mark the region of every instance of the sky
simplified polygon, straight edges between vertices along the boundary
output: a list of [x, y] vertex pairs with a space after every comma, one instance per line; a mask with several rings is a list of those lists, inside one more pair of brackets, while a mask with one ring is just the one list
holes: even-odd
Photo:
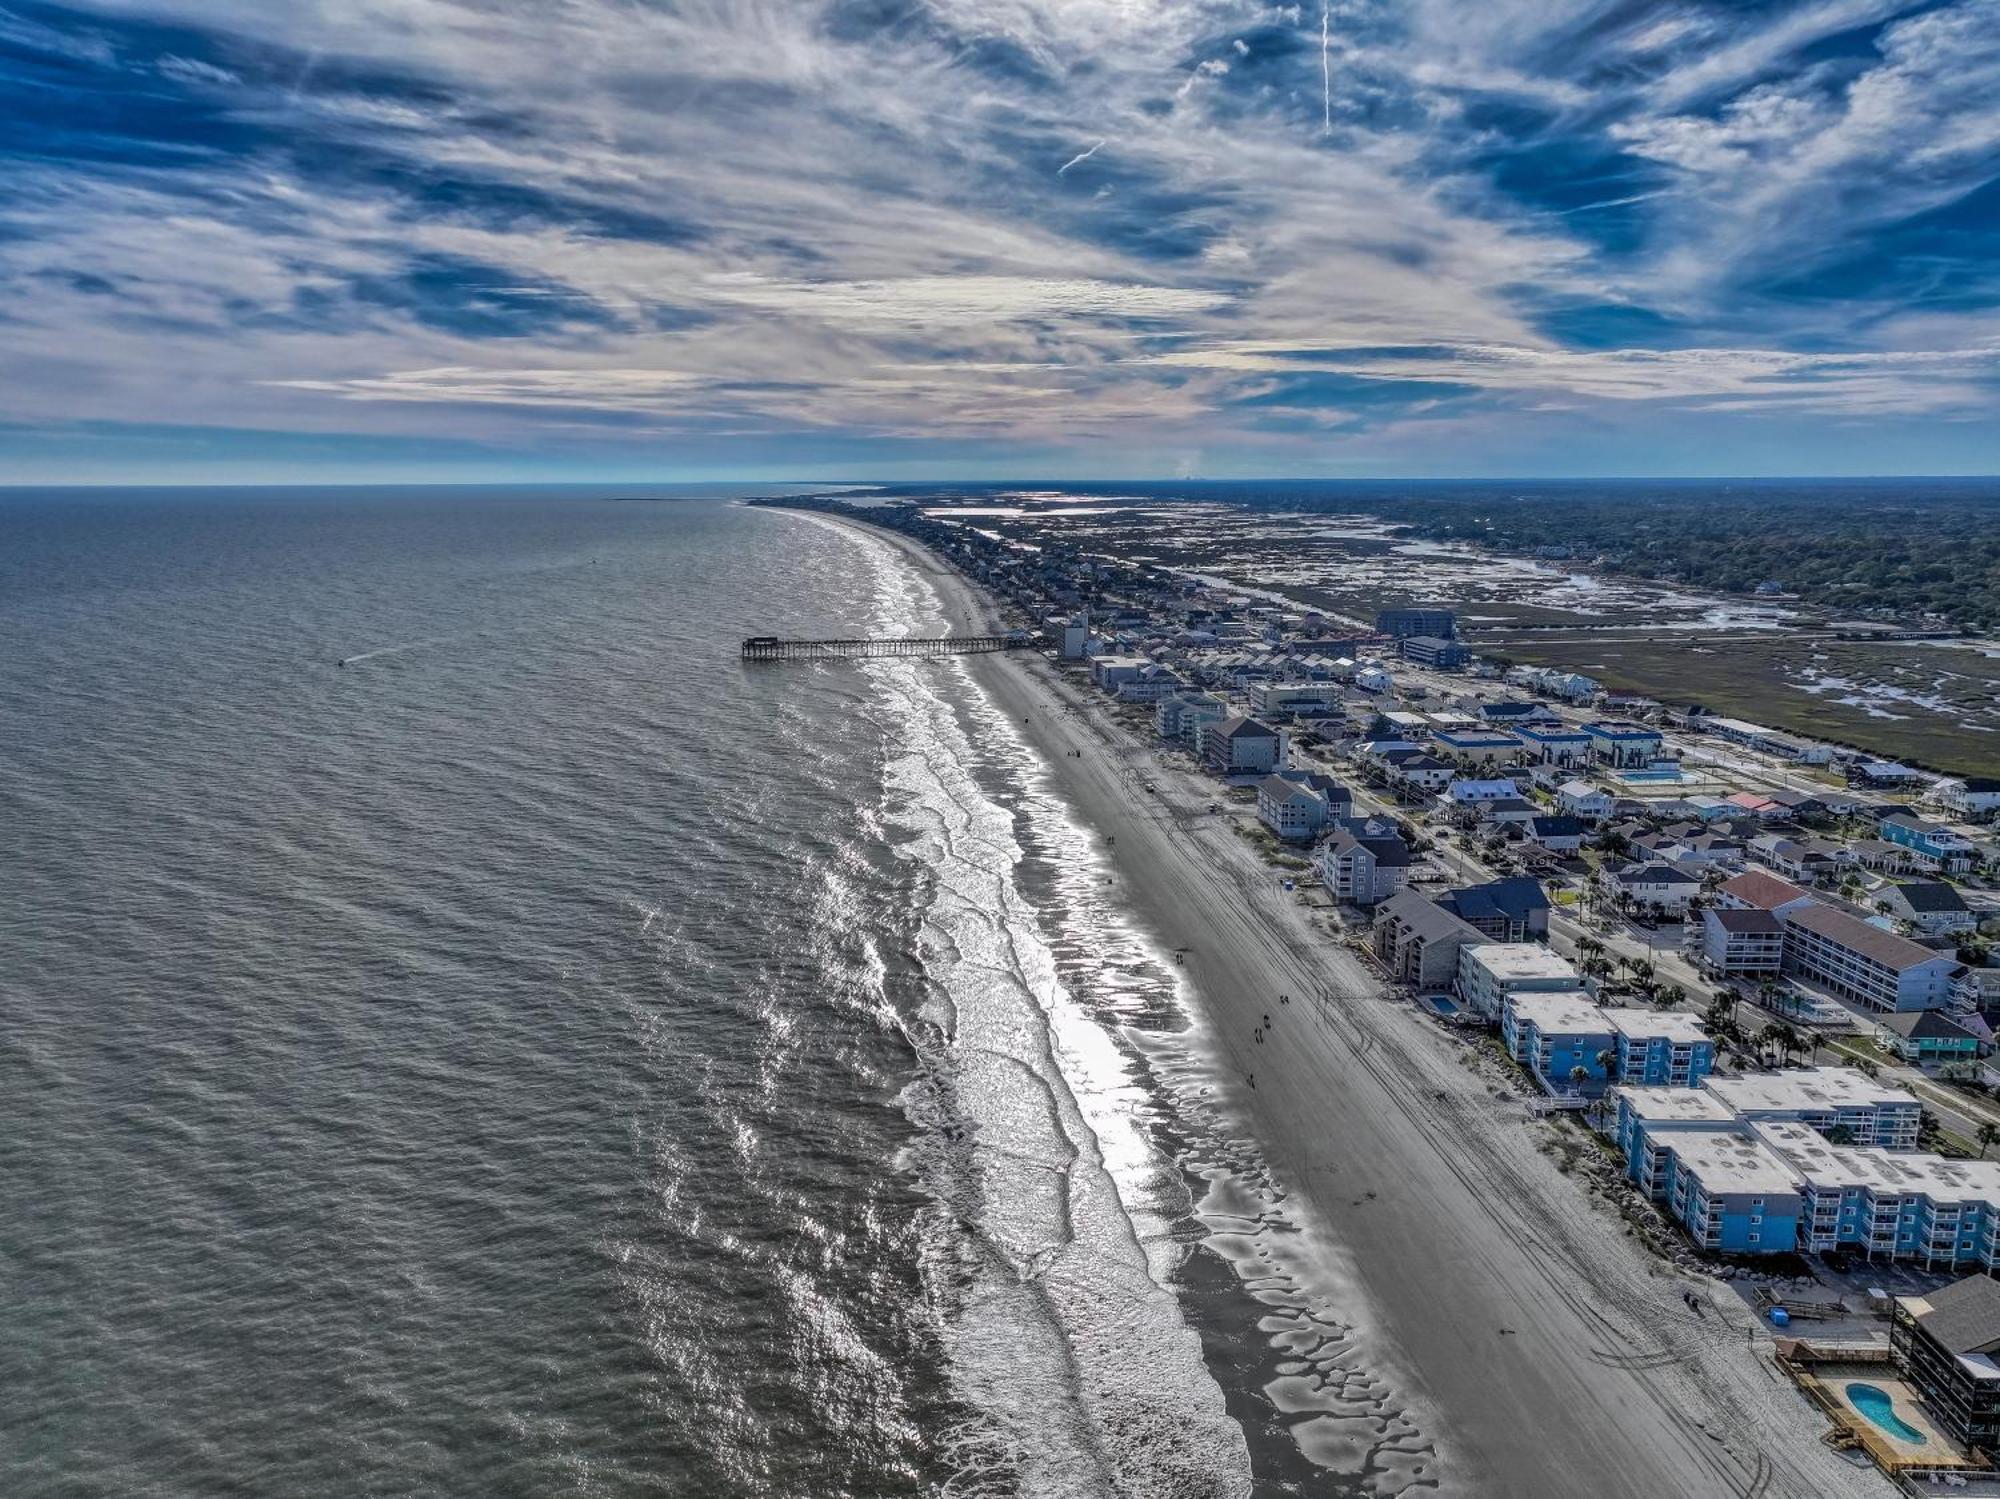
[[1602, 4], [1586, 0], [1347, 0], [1279, 5], [1217, 0], [0, 0], [0, 483], [1614, 475], [2000, 473], [2000, 1]]

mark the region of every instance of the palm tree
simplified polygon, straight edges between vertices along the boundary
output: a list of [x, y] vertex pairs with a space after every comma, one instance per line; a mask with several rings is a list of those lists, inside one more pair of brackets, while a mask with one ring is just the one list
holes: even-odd
[[1765, 1024], [1756, 1034], [1755, 1041], [1758, 1048], [1760, 1057], [1768, 1060], [1768, 1054], [1771, 1048], [1782, 1043], [1785, 1028], [1775, 1022]]
[[[1848, 1146], [1856, 1143], [1856, 1135], [1852, 1126], [1845, 1124], [1834, 1124], [1825, 1133], [1825, 1137], [1831, 1145]], [[2000, 1129], [1995, 1129], [1996, 1138], [2000, 1138]]]
[[2000, 1126], [1990, 1121], [1985, 1121], [1978, 1126], [1975, 1137], [1980, 1147], [1980, 1159], [1985, 1159], [1991, 1145], [2000, 1139]]
[[1680, 985], [1668, 983], [1660, 987], [1654, 994], [1654, 1002], [1664, 1008], [1677, 1008], [1685, 999], [1685, 991]]
[[1569, 1075], [1572, 1086], [1572, 1091], [1581, 1091], [1581, 1085], [1587, 1081], [1590, 1075], [1587, 1067], [1581, 1064], [1573, 1066]]

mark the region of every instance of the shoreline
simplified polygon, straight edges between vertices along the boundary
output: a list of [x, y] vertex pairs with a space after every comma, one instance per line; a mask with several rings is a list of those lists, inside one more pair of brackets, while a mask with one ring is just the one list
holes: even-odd
[[[1100, 839], [1122, 903], [1162, 948], [1185, 949], [1182, 996], [1213, 1044], [1218, 1106], [1260, 1152], [1299, 1231], [1277, 1265], [1291, 1291], [1260, 1294], [1275, 1310], [1309, 1303], [1355, 1329], [1336, 1367], [1403, 1404], [1437, 1456], [1436, 1468], [1404, 1480], [1449, 1494], [1556, 1496], [1616, 1492], [1630, 1496], [1884, 1494], [1880, 1480], [1844, 1464], [1817, 1441], [1823, 1427], [1755, 1345], [1764, 1335], [1738, 1302], [1714, 1296], [1714, 1282], [1671, 1274], [1624, 1238], [1621, 1227], [1543, 1155], [1520, 1103], [1463, 1062], [1463, 1049], [1385, 989], [1278, 886], [1276, 873], [1223, 822], [1203, 816], [1214, 786], [1121, 726], [1094, 695], [1038, 655], [966, 657], [974, 678], [1041, 756], [1051, 786]], [[999, 623], [996, 603], [919, 543], [858, 520], [815, 513], [895, 547], [933, 586], [958, 630]], [[1394, 1439], [1375, 1411], [1355, 1411], [1353, 1455]], [[1266, 1012], [1277, 1021], [1265, 1045], [1252, 1036]], [[1286, 1412], [1280, 1379], [1263, 1393]], [[1139, 790], [1139, 769], [1159, 790]]]

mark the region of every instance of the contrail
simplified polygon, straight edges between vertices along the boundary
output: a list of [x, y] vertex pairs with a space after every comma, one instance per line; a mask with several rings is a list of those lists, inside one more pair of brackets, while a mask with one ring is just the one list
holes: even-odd
[[1063, 176], [1073, 167], [1093, 157], [1100, 148], [1107, 142], [1101, 138], [1089, 148], [1071, 159], [1058, 169], [1058, 177]]
[[1321, 56], [1323, 84], [1323, 133], [1330, 133], [1330, 74], [1329, 45], [1330, 37], [1329, 6], [1323, 2], [1322, 13], [1322, 39]]

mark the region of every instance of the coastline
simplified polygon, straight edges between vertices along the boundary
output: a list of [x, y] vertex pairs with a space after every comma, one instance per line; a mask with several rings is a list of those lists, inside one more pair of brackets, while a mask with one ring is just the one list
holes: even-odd
[[[1456, 1044], [1386, 992], [1358, 960], [1324, 935], [1246, 843], [1204, 812], [1214, 788], [1126, 731], [1090, 692], [1040, 658], [1007, 654], [968, 658], [973, 676], [1039, 753], [1055, 790], [1100, 838], [1122, 902], [1163, 948], [1186, 949], [1181, 986], [1212, 1047], [1219, 1105], [1260, 1150], [1297, 1232], [1267, 1254], [1272, 1276], [1256, 1294], [1276, 1310], [1312, 1306], [1353, 1331], [1330, 1365], [1299, 1364], [1320, 1402], [1346, 1371], [1356, 1386], [1331, 1391], [1353, 1399], [1351, 1458], [1394, 1439], [1383, 1413], [1404, 1411], [1438, 1461], [1419, 1475], [1355, 1472], [1373, 1490], [1435, 1484], [1446, 1494], [1554, 1496], [1605, 1492], [1644, 1496], [1882, 1493], [1879, 1482], [1828, 1453], [1805, 1405], [1752, 1345], [1763, 1334], [1738, 1302], [1650, 1260], [1540, 1152], [1517, 1099], [1493, 1087]], [[936, 589], [956, 629], [983, 630], [999, 623], [998, 607], [969, 581], [911, 539], [845, 518], [820, 515], [895, 547]], [[1267, 1012], [1278, 1021], [1265, 1045], [1252, 1035]], [[1286, 1379], [1264, 1391], [1285, 1412]], [[1259, 1330], [1279, 1336], [1290, 1324], [1280, 1315]]]

